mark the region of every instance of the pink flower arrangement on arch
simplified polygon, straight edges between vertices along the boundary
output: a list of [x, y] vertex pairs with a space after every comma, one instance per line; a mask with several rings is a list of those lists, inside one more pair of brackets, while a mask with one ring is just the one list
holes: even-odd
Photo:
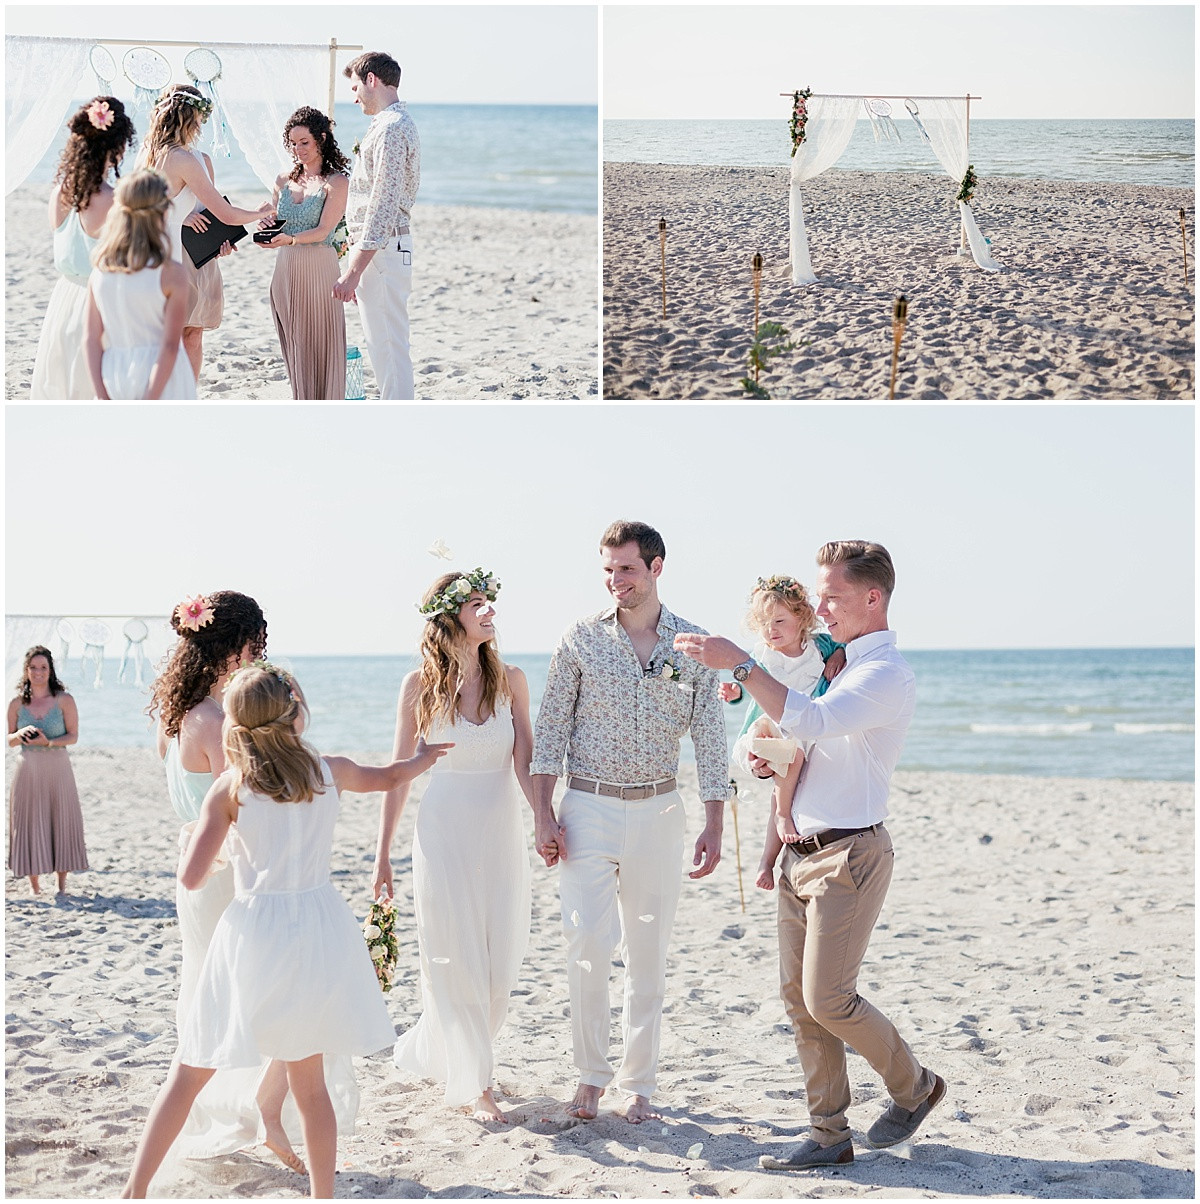
[[99, 130], [105, 130], [109, 128], [115, 119], [115, 115], [106, 101], [97, 99], [90, 104], [87, 110], [87, 116], [93, 127]]

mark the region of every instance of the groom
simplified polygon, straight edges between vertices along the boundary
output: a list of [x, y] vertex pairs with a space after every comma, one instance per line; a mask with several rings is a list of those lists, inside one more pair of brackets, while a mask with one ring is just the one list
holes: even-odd
[[351, 244], [345, 271], [332, 290], [336, 300], [359, 302], [366, 343], [382, 400], [413, 400], [414, 390], [407, 307], [412, 285], [412, 240], [409, 217], [420, 184], [420, 144], [415, 126], [397, 92], [402, 70], [389, 54], [372, 50], [357, 57], [345, 69], [358, 105], [373, 120], [362, 140], [349, 183], [346, 218]]
[[[677, 633], [702, 630], [670, 613], [659, 601], [657, 587], [666, 554], [661, 535], [644, 523], [618, 521], [601, 535], [601, 565], [613, 606], [570, 627], [554, 652], [536, 724], [532, 764], [536, 849], [548, 865], [560, 864], [560, 895], [566, 940], [574, 1058], [581, 1077], [568, 1113], [581, 1119], [594, 1119], [605, 1087], [615, 1078], [608, 1057], [610, 1021], [609, 984], [613, 951], [620, 932], [626, 977], [623, 1020], [624, 1054], [615, 1085], [631, 1097], [625, 1118], [635, 1124], [658, 1116], [649, 1103], [655, 1087], [668, 945], [681, 889], [685, 810], [675, 782], [682, 735], [690, 729], [707, 820], [695, 846], [692, 879], [709, 875], [719, 862], [728, 769], [724, 722], [715, 673], [703, 670], [672, 649]], [[565, 760], [569, 783], [556, 821], [551, 799]]]
[[[800, 841], [785, 845], [779, 885], [780, 992], [791, 1022], [805, 1081], [812, 1136], [782, 1157], [764, 1156], [759, 1165], [772, 1170], [796, 1170], [850, 1163], [855, 1158], [846, 1113], [852, 1099], [845, 1055], [848, 1044], [882, 1076], [893, 1101], [867, 1133], [867, 1144], [878, 1149], [908, 1141], [946, 1091], [943, 1079], [920, 1064], [890, 1021], [856, 992], [859, 969], [893, 875], [893, 844], [884, 826], [890, 781], [915, 709], [914, 677], [888, 625], [888, 606], [896, 578], [890, 554], [880, 544], [836, 540], [818, 551], [818, 614], [832, 638], [846, 646], [846, 664], [822, 698], [811, 698], [783, 686], [729, 639], [681, 632], [675, 646], [710, 669], [729, 669], [786, 735], [810, 747], [791, 811]], [[770, 776], [763, 761], [752, 758], [757, 776]]]

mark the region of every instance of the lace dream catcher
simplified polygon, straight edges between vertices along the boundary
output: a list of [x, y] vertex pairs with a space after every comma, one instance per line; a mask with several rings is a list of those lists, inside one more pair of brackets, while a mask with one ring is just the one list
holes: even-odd
[[139, 46], [128, 51], [121, 62], [125, 76], [135, 85], [134, 108], [134, 124], [140, 129], [149, 129], [149, 112], [157, 102], [160, 93], [171, 81], [171, 71], [168, 61], [160, 54], [149, 47]]
[[905, 106], [926, 143], [930, 143], [930, 137], [921, 120], [919, 114], [919, 108], [915, 101], [911, 99], [906, 99]]
[[92, 47], [89, 57], [89, 61], [97, 82], [97, 90], [100, 95], [112, 95], [112, 86], [118, 75], [118, 69], [112, 55], [106, 47], [97, 44]]
[[184, 69], [199, 91], [213, 102], [213, 120], [210, 124], [211, 134], [211, 150], [230, 158], [232, 149], [224, 112], [215, 83], [222, 75], [222, 63], [217, 54], [209, 48], [200, 47], [189, 52], [184, 59]]
[[864, 99], [864, 106], [871, 121], [875, 140], [877, 143], [881, 141], [896, 142], [900, 141], [899, 132], [891, 116], [892, 107], [888, 101], [878, 98]]

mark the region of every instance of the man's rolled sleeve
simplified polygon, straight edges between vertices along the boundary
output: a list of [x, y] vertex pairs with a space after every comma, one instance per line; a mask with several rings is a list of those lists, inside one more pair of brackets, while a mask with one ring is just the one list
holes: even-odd
[[728, 792], [729, 768], [723, 704], [718, 694], [719, 677], [716, 671], [704, 669], [696, 681], [694, 687], [693, 713], [690, 730], [695, 751], [701, 799], [707, 801], [725, 800]]
[[889, 664], [871, 664], [842, 671], [836, 689], [816, 699], [789, 688], [779, 727], [785, 736], [806, 744], [824, 738], [839, 737], [886, 725], [897, 717], [905, 706], [907, 697], [907, 679], [901, 670]]
[[529, 773], [559, 776], [564, 772], [564, 763], [580, 688], [581, 674], [579, 665], [564, 641], [559, 645], [552, 657], [534, 731], [534, 748]]

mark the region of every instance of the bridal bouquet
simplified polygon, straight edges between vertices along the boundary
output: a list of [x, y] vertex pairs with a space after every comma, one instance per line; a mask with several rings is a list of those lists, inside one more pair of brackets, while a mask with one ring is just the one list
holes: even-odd
[[398, 947], [395, 932], [396, 913], [394, 903], [390, 898], [382, 896], [370, 906], [363, 930], [369, 952], [381, 989], [385, 993], [390, 991], [393, 983], [398, 957]]

